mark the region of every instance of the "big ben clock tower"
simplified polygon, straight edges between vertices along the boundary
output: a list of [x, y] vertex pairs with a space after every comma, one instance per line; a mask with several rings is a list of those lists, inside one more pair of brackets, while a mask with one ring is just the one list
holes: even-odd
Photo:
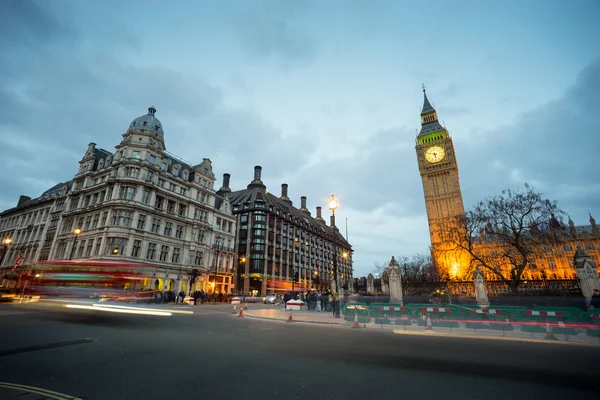
[[452, 139], [445, 127], [440, 125], [436, 111], [430, 103], [427, 97], [425, 87], [423, 87], [424, 97], [424, 103], [421, 115], [422, 128], [416, 139], [416, 150], [419, 169], [422, 179], [432, 250], [432, 256], [440, 273], [451, 278], [460, 278], [468, 260], [461, 256], [462, 252], [451, 251], [455, 246], [443, 241], [442, 229], [452, 229], [450, 225], [453, 219], [464, 214], [464, 209], [461, 191], [459, 182], [458, 167]]

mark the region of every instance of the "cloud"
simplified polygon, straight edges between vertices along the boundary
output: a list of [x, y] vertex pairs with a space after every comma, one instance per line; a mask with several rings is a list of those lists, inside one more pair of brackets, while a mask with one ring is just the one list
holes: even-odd
[[282, 63], [286, 68], [313, 59], [317, 53], [317, 41], [305, 29], [305, 24], [298, 20], [300, 15], [311, 7], [308, 2], [300, 2], [260, 1], [259, 6], [239, 16], [236, 32], [242, 49], [252, 57], [265, 58], [273, 57]]

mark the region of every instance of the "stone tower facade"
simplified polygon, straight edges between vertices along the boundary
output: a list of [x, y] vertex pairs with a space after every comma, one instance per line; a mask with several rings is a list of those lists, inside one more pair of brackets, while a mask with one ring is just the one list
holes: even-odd
[[432, 256], [442, 276], [448, 275], [454, 278], [460, 277], [462, 269], [469, 265], [469, 259], [464, 253], [452, 251], [451, 245], [445, 243], [441, 234], [443, 228], [449, 229], [448, 225], [455, 218], [465, 214], [460, 186], [458, 165], [454, 149], [452, 138], [446, 128], [439, 124], [437, 113], [428, 100], [424, 87], [424, 103], [421, 115], [422, 127], [416, 139], [416, 149], [418, 165], [422, 180], [432, 248]]

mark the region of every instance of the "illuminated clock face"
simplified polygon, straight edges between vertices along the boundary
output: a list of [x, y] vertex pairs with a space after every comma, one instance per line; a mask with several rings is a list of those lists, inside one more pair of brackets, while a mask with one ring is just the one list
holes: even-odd
[[427, 161], [431, 163], [435, 163], [439, 162], [443, 160], [445, 156], [445, 151], [442, 147], [438, 146], [433, 146], [426, 149], [425, 153], [425, 157]]

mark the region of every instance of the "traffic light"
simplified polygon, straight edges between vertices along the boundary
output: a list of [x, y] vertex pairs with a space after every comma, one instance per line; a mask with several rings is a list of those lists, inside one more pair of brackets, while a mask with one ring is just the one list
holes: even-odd
[[193, 269], [192, 274], [191, 282], [192, 284], [195, 283], [196, 279], [198, 275], [198, 271], [197, 269]]

